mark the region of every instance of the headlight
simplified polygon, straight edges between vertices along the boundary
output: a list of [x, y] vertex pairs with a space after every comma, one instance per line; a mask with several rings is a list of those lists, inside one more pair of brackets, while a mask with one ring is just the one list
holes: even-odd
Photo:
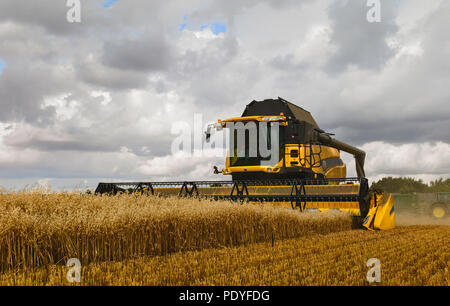
[[218, 123], [214, 123], [214, 125], [213, 125], [216, 130], [219, 131], [223, 129], [224, 124], [221, 122], [216, 122]]

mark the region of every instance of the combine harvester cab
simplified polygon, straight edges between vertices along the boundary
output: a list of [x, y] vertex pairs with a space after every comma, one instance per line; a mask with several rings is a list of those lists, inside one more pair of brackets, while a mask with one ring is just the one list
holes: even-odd
[[[354, 215], [359, 225], [371, 230], [385, 230], [393, 228], [395, 224], [395, 215], [392, 195], [370, 191], [364, 170], [365, 152], [355, 147], [331, 137], [333, 135], [322, 130], [309, 112], [298, 106], [281, 98], [250, 102], [240, 117], [222, 120], [208, 126], [206, 133], [206, 142], [210, 139], [212, 131], [228, 129], [230, 133], [229, 153], [225, 161], [225, 168], [220, 170], [215, 167], [214, 173], [232, 177], [230, 181], [152, 182], [100, 183], [95, 193], [105, 193], [114, 194], [128, 191], [165, 196], [194, 196], [218, 200], [227, 200], [279, 204], [289, 206], [302, 212], [306, 210], [335, 210], [348, 211]], [[340, 157], [342, 151], [354, 156], [357, 178], [346, 178], [346, 166]], [[266, 152], [270, 147], [270, 155]]]

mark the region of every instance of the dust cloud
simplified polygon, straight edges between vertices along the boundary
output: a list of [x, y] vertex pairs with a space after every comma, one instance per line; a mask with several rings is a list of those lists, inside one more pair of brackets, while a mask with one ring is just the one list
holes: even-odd
[[430, 216], [410, 213], [403, 213], [396, 215], [395, 224], [398, 226], [421, 225], [445, 225], [450, 226], [450, 217], [448, 217], [440, 219]]

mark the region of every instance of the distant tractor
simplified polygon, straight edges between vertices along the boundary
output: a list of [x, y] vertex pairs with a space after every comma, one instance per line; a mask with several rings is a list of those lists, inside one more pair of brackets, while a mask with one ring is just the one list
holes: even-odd
[[396, 211], [401, 214], [402, 213], [413, 213], [417, 214], [430, 216], [437, 219], [441, 219], [448, 218], [450, 214], [450, 192], [443, 192], [439, 193], [410, 193], [406, 194], [398, 193], [394, 193], [393, 195], [396, 207]]

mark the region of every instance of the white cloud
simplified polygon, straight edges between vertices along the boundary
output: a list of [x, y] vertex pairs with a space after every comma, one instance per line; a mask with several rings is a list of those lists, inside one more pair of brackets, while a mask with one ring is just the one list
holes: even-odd
[[[365, 0], [339, 1], [245, 1], [144, 2], [119, 6], [107, 11], [90, 1], [85, 4], [86, 21], [76, 27], [64, 21], [65, 5], [46, 0], [30, 12], [25, 0], [6, 0], [0, 2], [0, 54], [9, 67], [0, 77], [0, 176], [12, 182], [35, 182], [40, 178], [50, 178], [49, 184], [63, 186], [88, 180], [90, 184], [98, 180], [186, 177], [210, 178], [212, 164], [223, 165], [224, 158], [175, 156], [170, 153], [171, 141], [177, 136], [170, 133], [172, 123], [183, 121], [191, 124], [194, 113], [201, 113], [205, 123], [240, 115], [248, 102], [281, 96], [312, 112], [320, 126], [345, 142], [361, 147], [367, 151], [366, 173], [370, 178], [386, 175], [412, 175], [426, 178], [449, 175], [448, 161], [440, 155], [448, 154], [450, 115], [449, 101], [450, 71], [448, 34], [450, 5], [445, 1], [402, 0], [396, 6], [389, 2], [382, 23], [369, 25], [365, 21]], [[220, 21], [227, 25], [227, 32], [215, 36], [209, 27], [199, 31], [200, 25]], [[180, 33], [179, 25], [185, 21], [190, 25]], [[373, 57], [377, 58], [376, 66], [367, 61]]]
[[91, 94], [92, 97], [96, 98], [101, 97], [103, 98], [101, 102], [100, 100], [101, 105], [103, 105], [104, 106], [109, 104], [112, 100], [110, 92], [102, 91], [92, 91]]
[[64, 94], [56, 96], [44, 98], [44, 102], [41, 104], [41, 108], [44, 109], [50, 107], [54, 107], [56, 114], [56, 118], [61, 121], [70, 120], [78, 112], [79, 102], [69, 99], [72, 94]]
[[4, 139], [7, 136], [14, 134], [17, 128], [17, 124], [5, 124], [0, 122], [0, 169], [4, 165], [10, 165], [10, 164], [18, 166], [29, 164], [38, 163], [41, 155], [39, 151], [27, 148], [22, 150], [9, 146], [5, 144]]
[[[377, 180], [384, 176], [392, 176], [397, 177], [404, 176], [421, 178], [427, 182], [441, 177], [446, 178], [450, 176], [450, 144], [440, 142], [432, 143], [428, 142], [424, 143], [412, 143], [397, 145], [381, 142], [371, 142], [364, 145], [360, 148], [366, 152], [366, 157], [365, 168], [366, 176], [373, 180]], [[355, 170], [353, 158], [345, 153], [344, 160], [347, 164], [348, 172], [351, 176], [355, 176]]]
[[213, 150], [202, 152], [192, 152], [194, 153], [180, 151], [174, 154], [167, 155], [163, 157], [156, 157], [148, 160], [138, 167], [138, 171], [143, 174], [149, 176], [153, 176], [174, 177], [182, 179], [183, 177], [190, 178], [195, 178], [199, 179], [207, 177], [212, 177], [213, 165], [215, 165], [219, 167], [224, 164], [224, 157], [216, 157], [217, 152]]

